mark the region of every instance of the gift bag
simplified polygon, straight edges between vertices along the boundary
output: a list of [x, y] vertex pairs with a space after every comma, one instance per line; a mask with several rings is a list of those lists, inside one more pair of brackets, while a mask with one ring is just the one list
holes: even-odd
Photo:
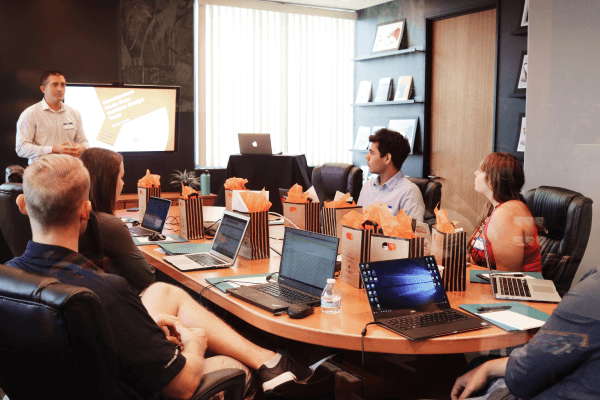
[[233, 210], [232, 206], [234, 193], [239, 192], [246, 191], [248, 190], [227, 190], [226, 188], [225, 193], [225, 204], [226, 210], [231, 211]]
[[225, 204], [226, 210], [231, 211], [233, 210], [232, 206], [233, 202], [234, 191], [245, 191], [246, 189], [245, 185], [248, 181], [247, 179], [232, 177], [225, 181], [224, 185], [225, 191]]
[[320, 203], [316, 202], [296, 203], [285, 201], [283, 205], [284, 227], [294, 227], [294, 223], [299, 229], [318, 233], [320, 233]]
[[362, 282], [360, 272], [359, 263], [364, 263], [370, 261], [370, 240], [373, 233], [373, 229], [359, 229], [343, 226], [342, 229], [342, 237], [341, 241], [342, 255], [341, 271], [340, 276], [341, 280], [357, 288], [362, 288]]
[[432, 254], [436, 259], [438, 265], [444, 266], [443, 283], [446, 291], [465, 291], [467, 278], [466, 263], [466, 232], [463, 231], [451, 233], [446, 233], [438, 231], [434, 225], [432, 228]]
[[[341, 221], [344, 216], [351, 211], [356, 211], [362, 214], [362, 206], [352, 206], [354, 207], [338, 208], [324, 208], [321, 210], [322, 220], [322, 233], [326, 235], [338, 237], [341, 242], [342, 236], [342, 225]], [[341, 253], [341, 247], [338, 247], [338, 254]]]
[[138, 195], [139, 203], [138, 201], [139, 213], [139, 221], [141, 222], [144, 217], [146, 209], [150, 196], [157, 197], [161, 196], [161, 186], [154, 186], [152, 187], [138, 187]]
[[240, 255], [248, 259], [266, 259], [270, 258], [269, 226], [268, 217], [268, 211], [258, 212], [240, 213], [250, 217], [250, 222], [240, 249]]
[[383, 261], [387, 260], [411, 258], [424, 256], [424, 239], [420, 237], [409, 239], [400, 238], [378, 235], [372, 235], [370, 239], [371, 243], [369, 255], [369, 262]]
[[202, 202], [197, 193], [195, 193], [190, 195], [187, 199], [181, 197], [179, 201], [180, 230], [179, 234], [183, 239], [191, 240], [204, 238], [204, 230], [202, 208]]

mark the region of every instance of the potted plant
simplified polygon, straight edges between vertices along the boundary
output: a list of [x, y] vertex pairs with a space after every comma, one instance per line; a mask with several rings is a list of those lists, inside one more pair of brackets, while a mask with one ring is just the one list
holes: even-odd
[[194, 171], [187, 172], [185, 169], [184, 172], [178, 170], [174, 170], [177, 172], [171, 175], [171, 182], [170, 180], [171, 185], [178, 187], [181, 194], [182, 188], [181, 184], [188, 186], [198, 191], [200, 190], [200, 177], [196, 177], [196, 172]]

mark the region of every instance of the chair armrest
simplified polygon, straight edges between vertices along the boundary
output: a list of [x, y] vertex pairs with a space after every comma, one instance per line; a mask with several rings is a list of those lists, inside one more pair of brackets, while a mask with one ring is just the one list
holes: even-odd
[[201, 382], [192, 399], [207, 399], [222, 391], [225, 391], [225, 399], [242, 399], [245, 387], [246, 375], [244, 371], [240, 369], [229, 368], [215, 371], [205, 374]]

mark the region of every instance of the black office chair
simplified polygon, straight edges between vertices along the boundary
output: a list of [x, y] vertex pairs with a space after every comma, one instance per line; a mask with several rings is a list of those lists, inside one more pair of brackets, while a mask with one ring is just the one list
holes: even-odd
[[[99, 298], [90, 289], [62, 284], [53, 277], [27, 272], [0, 264], [0, 321], [2, 325], [0, 332], [0, 353], [2, 361], [0, 365], [0, 386], [11, 399], [120, 399], [139, 398], [144, 396], [118, 380], [119, 366], [113, 355], [113, 339], [107, 325]], [[193, 399], [206, 399], [224, 390], [225, 395], [234, 399], [241, 399], [245, 383], [245, 372], [238, 369], [226, 369], [205, 375]]]
[[542, 271], [544, 278], [553, 280], [560, 295], [564, 295], [570, 289], [572, 282], [586, 249], [591, 229], [592, 219], [592, 199], [588, 198], [577, 192], [557, 187], [541, 186], [537, 188], [529, 190], [525, 195], [526, 204], [534, 217], [543, 217], [546, 232], [539, 234], [542, 258]]
[[317, 166], [313, 169], [312, 176], [312, 185], [315, 189], [322, 206], [325, 201], [330, 201], [334, 199], [336, 191], [344, 193], [350, 193], [354, 201], [357, 202], [362, 188], [363, 175], [361, 169], [349, 164], [339, 163], [326, 163], [321, 166]]
[[21, 183], [23, 182], [24, 167], [17, 165], [11, 165], [6, 168], [5, 172], [6, 178], [6, 182]]
[[435, 180], [412, 177], [406, 177], [412, 182], [418, 186], [421, 191], [425, 206], [424, 221], [431, 226], [436, 223], [436, 219], [434, 211], [436, 205], [439, 209], [442, 195], [442, 184]]
[[[17, 196], [23, 193], [23, 183], [5, 183], [0, 186], [0, 230], [6, 243], [12, 254], [12, 255], [1, 262], [5, 262], [13, 257], [20, 256], [25, 252], [28, 241], [32, 239], [32, 233], [29, 221], [29, 217], [20, 213], [16, 201]], [[100, 234], [99, 226], [96, 214], [92, 210], [86, 231], [80, 236], [79, 245], [79, 252], [93, 261], [102, 268], [102, 244]]]

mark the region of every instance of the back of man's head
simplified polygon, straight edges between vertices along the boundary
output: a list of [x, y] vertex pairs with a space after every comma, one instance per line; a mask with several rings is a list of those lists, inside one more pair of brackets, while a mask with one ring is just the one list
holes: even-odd
[[410, 153], [411, 150], [409, 141], [401, 134], [395, 131], [384, 128], [378, 131], [373, 135], [369, 136], [369, 141], [378, 143], [378, 149], [381, 157], [384, 158], [386, 154], [390, 153], [392, 157], [392, 161], [396, 169], [400, 170], [404, 162]]
[[49, 154], [38, 159], [25, 169], [23, 180], [23, 189], [29, 217], [44, 227], [48, 228], [57, 227], [64, 227], [78, 221], [80, 208], [83, 202], [88, 200], [90, 181], [89, 174], [80, 159], [68, 155], [56, 154]]

